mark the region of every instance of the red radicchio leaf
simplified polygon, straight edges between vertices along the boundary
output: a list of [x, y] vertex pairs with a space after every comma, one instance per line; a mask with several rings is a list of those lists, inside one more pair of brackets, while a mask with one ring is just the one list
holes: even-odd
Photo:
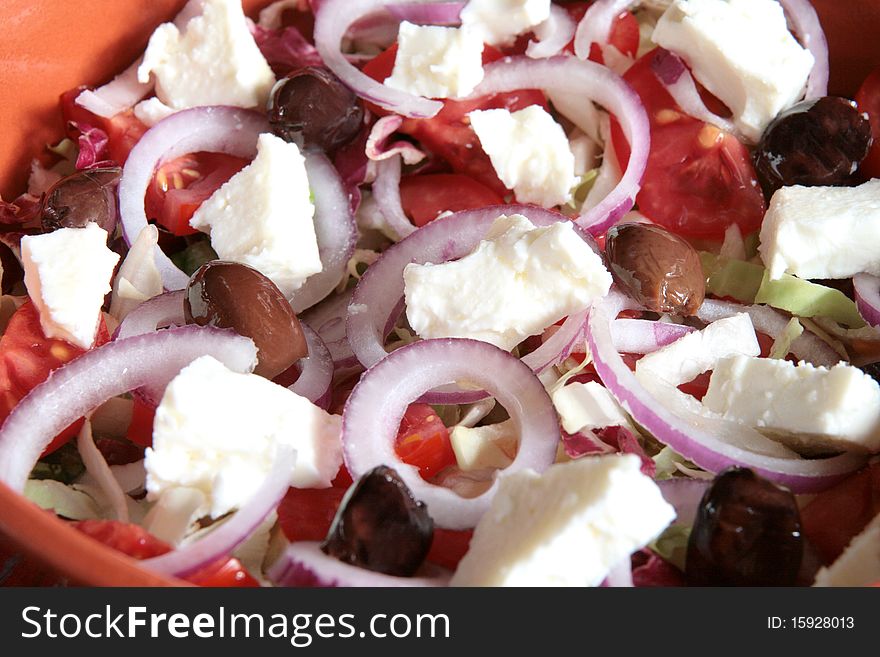
[[37, 197], [29, 194], [24, 194], [11, 203], [0, 200], [0, 224], [14, 225], [27, 223], [37, 217], [40, 211], [41, 200]]
[[108, 149], [109, 139], [107, 133], [100, 129], [87, 124], [82, 124], [70, 121], [70, 126], [80, 134], [77, 139], [78, 145], [78, 154], [75, 166], [78, 171], [104, 165], [109, 163]]
[[323, 62], [315, 47], [305, 39], [296, 27], [290, 26], [275, 30], [264, 28], [258, 25], [253, 26], [253, 35], [257, 45], [275, 74], [279, 78], [288, 75], [291, 71], [308, 66], [322, 66]]
[[685, 586], [684, 574], [674, 566], [649, 549], [644, 549], [632, 554], [632, 566], [633, 586], [638, 587], [670, 587]]
[[656, 464], [647, 454], [634, 434], [626, 428], [617, 426], [618, 427], [609, 427], [596, 431], [602, 441], [616, 448], [619, 452], [627, 454], [635, 454], [642, 460], [641, 471], [645, 475], [653, 478], [656, 470]]

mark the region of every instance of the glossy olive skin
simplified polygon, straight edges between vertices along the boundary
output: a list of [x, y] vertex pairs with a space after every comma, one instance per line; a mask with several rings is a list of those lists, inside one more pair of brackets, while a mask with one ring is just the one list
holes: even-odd
[[84, 228], [90, 222], [96, 223], [110, 234], [114, 232], [117, 223], [118, 209], [116, 191], [122, 172], [118, 166], [79, 171], [60, 180], [48, 190], [42, 202], [41, 217], [43, 228], [47, 232], [63, 228]]
[[705, 295], [705, 281], [699, 256], [694, 248], [682, 238], [656, 225], [637, 223], [624, 223], [612, 227], [607, 234], [605, 250], [609, 268], [616, 284], [629, 296], [650, 311], [686, 315], [694, 315], [703, 303]]
[[804, 547], [799, 510], [794, 497], [790, 492], [744, 468], [731, 468], [719, 474], [702, 498], [689, 539], [686, 561], [686, 579], [691, 586], [790, 586], [796, 584], [804, 553]]
[[305, 67], [278, 81], [271, 92], [267, 110], [271, 128], [275, 134], [285, 140], [309, 148], [316, 148], [330, 154], [352, 141], [363, 127], [364, 109], [358, 97], [327, 69], [320, 67]]
[[347, 563], [389, 575], [405, 577], [414, 575], [424, 562], [433, 541], [433, 522], [424, 503], [416, 501], [407, 487], [394, 470], [380, 465], [362, 476], [345, 495], [326, 538], [321, 547], [325, 553]]
[[254, 373], [271, 379], [290, 368], [295, 362], [308, 355], [308, 349], [301, 325], [287, 300], [271, 280], [253, 268], [237, 263], [217, 260], [206, 263], [193, 274], [186, 289], [184, 312], [187, 323], [234, 329], [238, 334], [252, 338], [258, 350], [258, 364]]
[[872, 141], [869, 121], [852, 100], [829, 96], [821, 98], [802, 101], [781, 113], [766, 129], [755, 151], [756, 170], [766, 194], [770, 195], [782, 186], [798, 185], [813, 186], [833, 186], [847, 183], [869, 151]]

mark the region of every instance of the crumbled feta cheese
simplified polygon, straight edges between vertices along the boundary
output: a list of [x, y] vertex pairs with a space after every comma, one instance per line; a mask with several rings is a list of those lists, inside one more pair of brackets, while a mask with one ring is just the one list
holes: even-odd
[[575, 171], [575, 159], [564, 131], [548, 112], [538, 105], [533, 105], [512, 113], [505, 109], [476, 110], [468, 114], [471, 124], [501, 181], [515, 192], [516, 198], [520, 203], [534, 203], [548, 208], [567, 203], [571, 197], [571, 191], [577, 182]]
[[404, 21], [400, 26], [398, 37], [398, 49], [392, 74], [384, 82], [387, 86], [414, 94], [434, 98], [464, 97], [470, 94], [483, 78], [482, 57], [483, 41], [476, 32], [465, 29], [436, 26], [420, 26]]
[[450, 440], [459, 469], [463, 471], [472, 471], [491, 468], [501, 469], [507, 467], [513, 460], [516, 454], [518, 442], [518, 433], [512, 420], [507, 420], [496, 424], [470, 428], [459, 425], [454, 427], [450, 433]]
[[875, 179], [856, 187], [816, 187], [794, 186], [783, 187], [774, 193], [761, 227], [759, 253], [771, 279], [780, 279], [785, 272], [806, 279], [829, 278], [847, 278], [862, 272], [880, 275], [880, 180]]
[[462, 26], [476, 31], [484, 42], [494, 45], [509, 43], [515, 36], [550, 18], [550, 0], [470, 0], [461, 11]]
[[594, 586], [600, 584], [612, 567], [653, 539], [675, 519], [675, 511], [663, 498], [657, 485], [640, 471], [640, 459], [632, 454], [584, 458], [551, 466], [542, 476], [528, 470], [500, 478], [498, 490], [489, 509], [476, 526], [470, 546], [451, 581], [452, 586]]
[[149, 128], [176, 112], [175, 109], [166, 105], [156, 97], [154, 97], [140, 102], [134, 106], [133, 110], [136, 117]]
[[310, 275], [320, 272], [322, 268], [313, 221], [314, 210], [304, 160], [297, 146], [268, 133], [259, 135], [256, 158], [219, 189], [197, 209], [190, 221], [190, 226], [209, 233], [212, 246], [220, 258], [242, 263], [255, 268], [272, 280], [287, 297], [291, 296]]
[[563, 429], [571, 435], [581, 431], [590, 431], [612, 426], [632, 427], [631, 421], [607, 388], [596, 382], [591, 381], [586, 383], [573, 382], [560, 388], [552, 394], [552, 400], [559, 416]]
[[42, 330], [48, 338], [60, 338], [87, 350], [94, 343], [105, 295], [111, 291], [111, 278], [120, 256], [107, 247], [108, 233], [91, 221], [85, 228], [62, 228], [46, 234], [22, 237], [21, 252], [24, 273], [24, 281], [30, 297], [39, 311]]
[[793, 104], [801, 97], [814, 63], [813, 55], [798, 43], [788, 29], [782, 6], [774, 0], [676, 0], [659, 20], [652, 36], [654, 42], [682, 57], [700, 82], [731, 109], [737, 127], [749, 140], [758, 141], [765, 128], [779, 112]]
[[529, 335], [535, 335], [563, 317], [586, 308], [596, 299], [608, 293], [612, 280], [601, 259], [574, 230], [570, 222], [563, 221], [537, 229], [527, 218], [520, 215], [502, 216], [495, 220], [487, 235], [474, 252], [456, 261], [439, 264], [408, 264], [404, 271], [406, 312], [410, 325], [421, 338], [464, 337], [484, 340], [509, 351]]
[[840, 557], [830, 566], [821, 568], [817, 574], [814, 586], [821, 587], [856, 587], [869, 586], [880, 580], [880, 515], [877, 515], [861, 533], [854, 538]]
[[139, 82], [149, 82], [151, 72], [155, 78], [156, 95], [163, 104], [177, 110], [206, 105], [229, 105], [243, 107], [263, 107], [275, 82], [274, 74], [256, 44], [250, 32], [239, 0], [205, 0], [202, 15], [191, 18], [182, 34], [174, 24], [168, 23], [159, 26], [151, 37], [138, 72]]
[[742, 423], [808, 454], [825, 453], [829, 451], [850, 450], [880, 452], [880, 385], [871, 377], [858, 368], [842, 362], [829, 369], [802, 362], [796, 365], [787, 360], [736, 356], [721, 360], [715, 367], [703, 403], [710, 410]]
[[178, 487], [196, 488], [204, 493], [206, 500], [198, 513], [216, 518], [244, 504], [262, 484], [272, 467], [279, 445], [288, 445], [296, 449], [296, 465], [290, 476], [290, 485], [301, 488], [327, 488], [341, 465], [341, 419], [324, 411], [306, 399], [258, 375], [234, 373], [211, 356], [203, 356], [184, 368], [168, 385], [155, 415], [152, 447], [145, 452], [147, 499], [156, 500], [167, 490]]

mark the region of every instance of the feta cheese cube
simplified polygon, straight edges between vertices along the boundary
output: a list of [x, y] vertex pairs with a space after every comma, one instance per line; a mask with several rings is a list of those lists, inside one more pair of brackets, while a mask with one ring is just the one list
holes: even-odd
[[591, 381], [586, 383], [573, 382], [558, 389], [552, 394], [552, 400], [559, 416], [563, 429], [570, 434], [613, 426], [620, 426], [633, 429], [629, 418], [609, 391], [599, 383]]
[[404, 271], [406, 312], [410, 325], [421, 338], [464, 337], [486, 341], [508, 351], [528, 336], [536, 334], [563, 317], [586, 308], [596, 299], [608, 293], [612, 280], [601, 259], [574, 230], [573, 225], [565, 221], [538, 228], [522, 215], [502, 216], [494, 222], [490, 231], [474, 252], [456, 261], [439, 264], [408, 264]]
[[466, 97], [483, 80], [482, 56], [483, 42], [478, 33], [465, 29], [436, 26], [420, 26], [404, 21], [400, 26], [398, 37], [398, 49], [392, 74], [383, 82], [388, 86], [406, 92], [431, 98]]
[[470, 546], [451, 581], [452, 586], [594, 586], [601, 583], [611, 568], [660, 534], [675, 519], [675, 511], [663, 498], [657, 484], [640, 472], [640, 459], [633, 454], [583, 458], [551, 466], [542, 476], [528, 470], [500, 478], [498, 490], [489, 509], [476, 526]]
[[512, 420], [508, 420], [495, 424], [470, 428], [459, 425], [454, 427], [450, 433], [450, 440], [459, 469], [463, 471], [472, 471], [493, 468], [502, 469], [511, 464], [516, 454], [518, 443], [518, 432]]
[[652, 36], [654, 42], [682, 57], [700, 82], [731, 109], [736, 126], [748, 140], [757, 142], [766, 127], [780, 112], [796, 102], [802, 95], [814, 62], [812, 54], [798, 43], [788, 29], [782, 6], [775, 0], [676, 0], [659, 20]]
[[805, 279], [828, 278], [847, 278], [862, 272], [880, 275], [880, 180], [873, 179], [857, 187], [816, 187], [794, 186], [783, 187], [774, 193], [761, 227], [759, 253], [771, 279], [779, 279], [785, 272]]
[[473, 128], [499, 177], [506, 187], [514, 191], [519, 203], [532, 203], [550, 208], [570, 201], [572, 189], [577, 182], [575, 171], [575, 159], [564, 131], [541, 106], [533, 105], [512, 113], [505, 109], [476, 110], [468, 114]]
[[[205, 0], [202, 14], [191, 19], [187, 24], [183, 33], [172, 23], [163, 24], [156, 29], [150, 39], [142, 63], [138, 69], [138, 80], [143, 83], [149, 82], [151, 72], [155, 79], [156, 96], [164, 105], [177, 110], [206, 105], [229, 105], [243, 107], [263, 107], [275, 82], [275, 76], [256, 44], [249, 30], [240, 0]], [[151, 104], [149, 116], [156, 115], [156, 106]]]
[[830, 566], [821, 568], [817, 574], [814, 585], [818, 587], [856, 587], [869, 586], [880, 580], [880, 515], [877, 515], [861, 533], [854, 538], [840, 557]]
[[819, 367], [803, 362], [796, 365], [786, 360], [735, 356], [718, 362], [714, 370], [703, 403], [710, 410], [747, 425], [806, 454], [815, 454], [846, 450], [877, 453], [880, 449], [880, 385], [871, 377], [858, 368], [842, 362], [830, 368]]
[[254, 267], [273, 281], [286, 296], [290, 297], [308, 277], [322, 270], [313, 220], [314, 211], [304, 160], [297, 146], [268, 133], [259, 135], [256, 157], [252, 163], [234, 176], [201, 205], [190, 220], [190, 226], [210, 234], [211, 245], [222, 259], [238, 262]]
[[321, 488], [329, 486], [342, 462], [341, 418], [327, 413], [304, 398], [258, 375], [234, 373], [212, 357], [203, 356], [184, 368], [168, 385], [155, 415], [152, 447], [145, 452], [147, 499], [156, 500], [167, 490], [179, 487], [199, 489], [206, 497], [198, 512], [216, 518], [246, 503], [263, 482], [270, 471], [279, 445], [288, 445], [296, 449], [296, 465], [290, 476], [290, 485], [300, 488]]
[[43, 235], [24, 236], [21, 241], [21, 254], [24, 271], [24, 281], [30, 297], [39, 311], [42, 330], [47, 337], [62, 339], [84, 349], [90, 348], [94, 343], [105, 295], [111, 291], [111, 278], [120, 256], [107, 247], [108, 233], [91, 221], [85, 228], [63, 228]]
[[551, 0], [470, 0], [461, 11], [462, 26], [477, 32], [482, 40], [489, 44], [496, 45], [509, 43], [519, 34], [549, 19]]

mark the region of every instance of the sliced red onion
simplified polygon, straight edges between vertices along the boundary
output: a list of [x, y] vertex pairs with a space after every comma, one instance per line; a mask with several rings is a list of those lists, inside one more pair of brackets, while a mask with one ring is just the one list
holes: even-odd
[[589, 57], [592, 43], [597, 43], [602, 49], [608, 44], [614, 20], [618, 15], [629, 8], [634, 0], [597, 0], [587, 10], [577, 27], [574, 45], [575, 53], [578, 58], [585, 60]]
[[153, 81], [142, 83], [138, 81], [138, 69], [142, 61], [141, 57], [124, 71], [108, 83], [94, 90], [85, 90], [76, 97], [75, 103], [92, 113], [103, 118], [111, 118], [122, 112], [129, 110], [153, 90]]
[[785, 12], [792, 30], [799, 39], [802, 45], [813, 55], [815, 62], [809, 77], [805, 95], [805, 99], [819, 98], [827, 95], [827, 90], [829, 78], [829, 55], [827, 41], [816, 11], [809, 0], [779, 0]]
[[337, 369], [349, 367], [360, 364], [349, 343], [346, 334], [346, 323], [347, 309], [354, 291], [352, 287], [342, 293], [329, 297], [300, 317], [301, 321], [307, 324], [317, 332], [332, 356], [334, 365]]
[[401, 155], [395, 155], [388, 159], [384, 159], [376, 163], [376, 178], [372, 186], [373, 197], [385, 220], [387, 226], [395, 232], [398, 241], [410, 236], [416, 229], [403, 210], [400, 192], [401, 168]]
[[393, 114], [380, 118], [371, 129], [365, 147], [365, 153], [368, 159], [375, 161], [385, 160], [398, 155], [402, 157], [404, 163], [411, 165], [417, 164], [425, 158], [425, 153], [420, 150], [412, 143], [404, 140], [399, 140], [389, 144], [388, 141], [395, 131], [399, 129], [403, 122], [403, 118]]
[[561, 53], [575, 35], [576, 23], [562, 6], [552, 4], [549, 18], [532, 29], [538, 40], [531, 40], [526, 49], [526, 55], [531, 58], [543, 58], [555, 56]]
[[145, 385], [165, 386], [181, 369], [200, 356], [211, 355], [238, 372], [252, 372], [257, 360], [257, 352], [253, 342], [230, 331], [207, 327], [187, 326], [111, 342], [86, 353], [53, 372], [45, 382], [32, 389], [11, 412], [0, 430], [0, 479], [14, 490], [22, 491], [30, 471], [51, 439], [77, 419], [86, 415], [109, 399]]
[[853, 277], [854, 290], [856, 303], [860, 314], [867, 323], [872, 326], [880, 326], [880, 279], [876, 276], [862, 273]]
[[[369, 368], [386, 356], [384, 342], [403, 310], [404, 288], [403, 269], [409, 264], [440, 263], [459, 258], [473, 251], [486, 234], [490, 226], [499, 215], [522, 214], [537, 226], [544, 226], [567, 219], [563, 215], [533, 206], [505, 205], [464, 211], [436, 219], [385, 251], [380, 259], [368, 268], [355, 289], [348, 310], [346, 332], [350, 346], [363, 366]], [[567, 357], [581, 330], [582, 325], [574, 315], [562, 331], [529, 356], [529, 364], [539, 371]], [[431, 403], [470, 403], [486, 397], [481, 391], [467, 392], [446, 390], [432, 393], [426, 398]], [[560, 351], [551, 355], [550, 351], [558, 347]]]
[[386, 10], [393, 16], [399, 20], [422, 25], [432, 25], [453, 26], [461, 23], [460, 12], [467, 3], [462, 1], [444, 2], [414, 2], [410, 0], [398, 4], [390, 3], [385, 3]]
[[[782, 336], [790, 320], [789, 317], [770, 307], [758, 304], [746, 306], [732, 302], [710, 299], [706, 299], [696, 315], [700, 320], [709, 323], [744, 312], [750, 316], [756, 331], [767, 335], [775, 340]], [[841, 361], [841, 356], [811, 331], [805, 331], [791, 343], [790, 352], [800, 359], [811, 363], [816, 366], [830, 367]]]
[[316, 152], [306, 152], [305, 156], [308, 179], [314, 196], [315, 211], [314, 224], [322, 267], [322, 271], [309, 277], [289, 300], [296, 314], [304, 311], [330, 295], [346, 273], [349, 260], [354, 253], [358, 235], [357, 225], [351, 209], [350, 200], [341, 179], [331, 163], [324, 155]]
[[266, 573], [269, 580], [277, 586], [312, 587], [379, 587], [386, 588], [409, 587], [434, 587], [447, 586], [451, 574], [443, 569], [427, 564], [420, 570], [422, 574], [412, 577], [400, 577], [372, 571], [345, 563], [323, 552], [318, 542], [301, 541], [290, 544], [283, 554], [268, 568]]
[[204, 568], [227, 556], [247, 539], [276, 508], [288, 490], [296, 461], [296, 452], [288, 446], [280, 446], [275, 456], [272, 468], [260, 487], [247, 502], [217, 528], [210, 531], [200, 538], [168, 553], [141, 561], [143, 567], [158, 573], [180, 577], [184, 577]]
[[614, 348], [611, 326], [620, 311], [629, 303], [619, 292], [613, 290], [608, 296], [592, 305], [588, 327], [588, 340], [596, 372], [611, 393], [640, 426], [681, 455], [707, 471], [716, 473], [730, 466], [749, 467], [765, 477], [789, 488], [796, 493], [816, 492], [829, 487], [863, 464], [865, 458], [851, 453], [824, 459], [787, 458], [763, 455], [722, 440], [719, 436], [731, 437], [730, 424], [705, 416], [700, 416], [691, 422], [675, 414], [644, 388]]
[[101, 491], [105, 494], [118, 521], [128, 523], [130, 518], [125, 493], [115, 477], [106, 460], [94, 442], [90, 419], [86, 419], [77, 438], [77, 450], [89, 475], [94, 479]]
[[[265, 116], [253, 111], [229, 107], [200, 107], [178, 112], [161, 121], [145, 133], [132, 150], [124, 167], [119, 187], [120, 218], [124, 239], [131, 245], [148, 223], [145, 211], [145, 195], [156, 169], [164, 163], [186, 154], [200, 151], [221, 152], [244, 158], [255, 157], [258, 134], [268, 131], [268, 122]], [[156, 263], [166, 289], [175, 290], [185, 287], [189, 279], [160, 249], [156, 249]]]
[[710, 481], [681, 477], [675, 477], [670, 479], [662, 480], [657, 483], [665, 500], [676, 510], [676, 517], [675, 523], [688, 526], [693, 525], [703, 495], [709, 486]]
[[261, 10], [258, 16], [257, 26], [267, 29], [278, 29], [282, 27], [282, 23], [283, 13], [289, 9], [297, 11], [309, 11], [308, 3], [304, 0], [277, 0]]
[[696, 329], [688, 326], [664, 322], [634, 319], [615, 319], [611, 327], [613, 343], [616, 350], [621, 353], [642, 354], [648, 354], [674, 342]]
[[394, 89], [374, 80], [359, 70], [347, 60], [341, 50], [343, 38], [350, 27], [361, 18], [395, 4], [409, 4], [398, 0], [325, 0], [317, 11], [314, 33], [316, 46], [324, 62], [335, 74], [342, 81], [361, 97], [395, 113], [414, 118], [430, 118], [437, 114], [443, 106], [442, 102], [428, 99]]
[[634, 206], [635, 200], [646, 165], [650, 142], [650, 134], [648, 118], [639, 98], [623, 79], [605, 67], [592, 62], [565, 56], [543, 59], [531, 59], [526, 57], [504, 58], [486, 66], [484, 78], [470, 97], [476, 97], [522, 89], [540, 89], [580, 94], [584, 102], [595, 101], [616, 117], [631, 147], [630, 159], [619, 183], [599, 204], [583, 212], [576, 220], [579, 226], [595, 235], [603, 233]]
[[602, 586], [618, 588], [630, 588], [634, 587], [631, 556], [628, 555], [622, 560], [610, 569]]
[[306, 324], [301, 324], [308, 348], [308, 355], [299, 361], [301, 372], [296, 382], [288, 387], [291, 391], [310, 400], [321, 408], [327, 409], [330, 401], [330, 389], [334, 370], [332, 357], [318, 334]]
[[518, 452], [512, 464], [502, 472], [507, 475], [529, 468], [541, 473], [553, 463], [560, 435], [557, 417], [549, 396], [540, 381], [527, 366], [509, 353], [486, 342], [457, 338], [425, 340], [407, 345], [393, 352], [367, 371], [352, 391], [344, 409], [342, 437], [345, 463], [354, 480], [380, 464], [395, 469], [417, 499], [427, 504], [428, 511], [438, 526], [451, 529], [466, 529], [474, 526], [487, 509], [498, 487], [497, 478], [486, 492], [474, 498], [463, 498], [449, 489], [426, 482], [415, 467], [404, 463], [396, 453], [395, 442], [400, 422], [409, 404], [431, 390], [447, 384], [464, 383], [489, 391], [508, 412], [520, 436]]
[[684, 62], [678, 55], [661, 48], [659, 52], [652, 61], [652, 68], [655, 75], [681, 109], [687, 114], [699, 120], [711, 124], [728, 133], [734, 134], [742, 140], [742, 135], [737, 131], [732, 121], [719, 116], [709, 110], [701, 97], [691, 74]]
[[132, 310], [120, 324], [114, 336], [115, 340], [123, 339], [153, 332], [160, 328], [172, 325], [182, 326], [185, 322], [184, 309], [184, 290], [179, 290], [172, 292], [168, 292], [145, 301]]
[[578, 347], [583, 345], [585, 341], [585, 333], [588, 310], [574, 313], [566, 318], [562, 325], [539, 347], [521, 359], [534, 373], [540, 374], [550, 367], [568, 358]]

